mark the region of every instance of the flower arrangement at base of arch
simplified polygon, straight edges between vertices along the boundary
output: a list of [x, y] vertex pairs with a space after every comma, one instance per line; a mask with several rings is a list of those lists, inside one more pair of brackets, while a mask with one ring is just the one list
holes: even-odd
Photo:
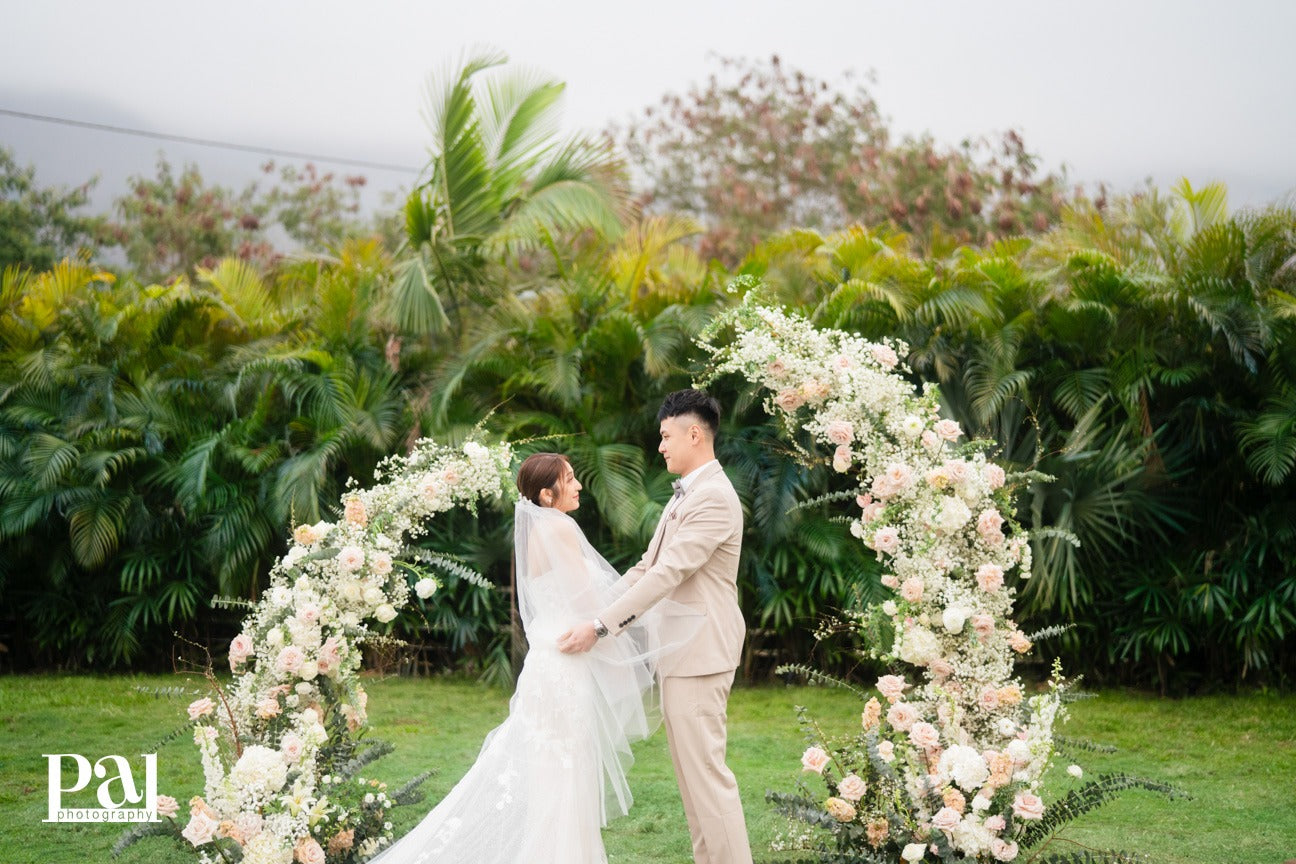
[[506, 444], [487, 446], [474, 440], [454, 449], [423, 439], [408, 454], [381, 462], [374, 487], [347, 489], [337, 521], [297, 526], [289, 552], [272, 568], [269, 587], [229, 647], [233, 684], [187, 706], [204, 772], [204, 793], [189, 802], [187, 820], [178, 818], [179, 803], [159, 795], [161, 821], [126, 832], [116, 851], [147, 834], [178, 833], [193, 847], [201, 864], [241, 861], [245, 864], [329, 864], [364, 861], [392, 841], [389, 808], [412, 799], [425, 774], [389, 794], [384, 784], [358, 776], [358, 770], [391, 748], [361, 741], [367, 726], [367, 696], [359, 680], [362, 642], [373, 634], [372, 622], [390, 623], [414, 593], [428, 599], [440, 585], [423, 564], [434, 564], [462, 578], [477, 579], [466, 567], [411, 546], [435, 516], [460, 506], [474, 511], [482, 501], [512, 497], [512, 449]]
[[[852, 334], [815, 327], [803, 318], [760, 304], [753, 290], [740, 305], [714, 322], [699, 342], [713, 357], [709, 379], [734, 372], [765, 390], [764, 409], [782, 423], [791, 442], [808, 435], [821, 450], [801, 452], [859, 480], [849, 519], [851, 532], [884, 562], [882, 582], [894, 596], [862, 613], [857, 623], [865, 633], [883, 635], [871, 651], [896, 671], [877, 680], [878, 695], [866, 699], [857, 730], [830, 740], [802, 717], [811, 745], [802, 756], [803, 771], [822, 776], [828, 796], [770, 794], [777, 808], [807, 826], [784, 839], [781, 849], [817, 853], [821, 861], [894, 862], [1006, 862], [1047, 842], [1058, 825], [1135, 785], [1171, 794], [1169, 787], [1131, 777], [1101, 777], [1053, 804], [1044, 804], [1043, 778], [1055, 755], [1054, 728], [1065, 719], [1064, 683], [1057, 669], [1046, 692], [1030, 695], [1014, 674], [1014, 657], [1032, 650], [1031, 640], [1013, 622], [1014, 583], [1031, 576], [1030, 537], [1012, 515], [1012, 477], [985, 455], [989, 442], [966, 442], [957, 422], [942, 418], [936, 388], [929, 384], [916, 391], [899, 359], [908, 349], [899, 342], [870, 342]], [[753, 279], [730, 290], [757, 287]]]

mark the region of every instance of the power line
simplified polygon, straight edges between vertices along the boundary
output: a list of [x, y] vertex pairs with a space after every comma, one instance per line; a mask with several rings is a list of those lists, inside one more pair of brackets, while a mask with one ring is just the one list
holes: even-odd
[[285, 158], [298, 159], [413, 174], [419, 174], [421, 170], [407, 166], [306, 153], [150, 131], [105, 124], [0, 108], [0, 114], [24, 119], [109, 132], [117, 134], [149, 138]]

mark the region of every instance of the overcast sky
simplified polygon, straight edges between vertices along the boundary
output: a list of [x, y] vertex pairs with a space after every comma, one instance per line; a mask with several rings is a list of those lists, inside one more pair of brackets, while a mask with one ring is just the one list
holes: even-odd
[[[421, 114], [427, 75], [452, 63], [473, 45], [488, 44], [567, 83], [566, 125], [595, 130], [628, 119], [669, 91], [683, 91], [715, 70], [714, 55], [762, 57], [778, 52], [791, 65], [836, 82], [846, 70], [873, 73], [875, 98], [898, 132], [929, 132], [945, 143], [1015, 127], [1050, 169], [1066, 165], [1072, 179], [1130, 189], [1149, 177], [1164, 186], [1185, 175], [1194, 181], [1225, 180], [1233, 207], [1275, 201], [1296, 192], [1296, 3], [1288, 0], [1096, 0], [1048, 1], [746, 0], [742, 2], [585, 0], [432, 2], [239, 0], [192, 2], [0, 0], [5, 46], [0, 52], [0, 107], [214, 139], [419, 167], [425, 162], [428, 136]], [[44, 183], [74, 183], [100, 173], [100, 202], [120, 193], [130, 173], [150, 173], [159, 148], [174, 162], [197, 161], [207, 176], [229, 183], [252, 176], [262, 158], [0, 117], [0, 142], [36, 166]], [[410, 183], [408, 173], [364, 171], [378, 189]]]

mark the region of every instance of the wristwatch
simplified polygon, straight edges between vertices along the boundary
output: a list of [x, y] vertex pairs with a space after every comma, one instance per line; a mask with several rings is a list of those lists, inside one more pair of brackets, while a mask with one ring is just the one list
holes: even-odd
[[593, 618], [594, 631], [597, 638], [603, 638], [609, 634], [609, 630], [599, 618]]

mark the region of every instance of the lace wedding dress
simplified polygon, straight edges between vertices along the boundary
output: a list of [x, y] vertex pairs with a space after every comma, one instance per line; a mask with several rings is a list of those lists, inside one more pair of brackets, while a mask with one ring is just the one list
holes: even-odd
[[556, 648], [558, 636], [579, 621], [588, 620], [612, 598], [618, 574], [587, 542], [574, 520], [559, 511], [522, 501], [516, 506], [515, 535], [519, 608], [529, 648], [505, 721], [487, 735], [475, 764], [445, 798], [411, 831], [373, 859], [370, 864], [606, 864], [601, 829], [610, 818], [627, 812], [633, 800], [625, 775], [633, 760], [629, 744], [651, 733], [656, 661], [687, 642], [702, 624], [701, 616], [678, 604], [660, 605], [621, 635], [602, 639], [585, 655], [565, 655]]

